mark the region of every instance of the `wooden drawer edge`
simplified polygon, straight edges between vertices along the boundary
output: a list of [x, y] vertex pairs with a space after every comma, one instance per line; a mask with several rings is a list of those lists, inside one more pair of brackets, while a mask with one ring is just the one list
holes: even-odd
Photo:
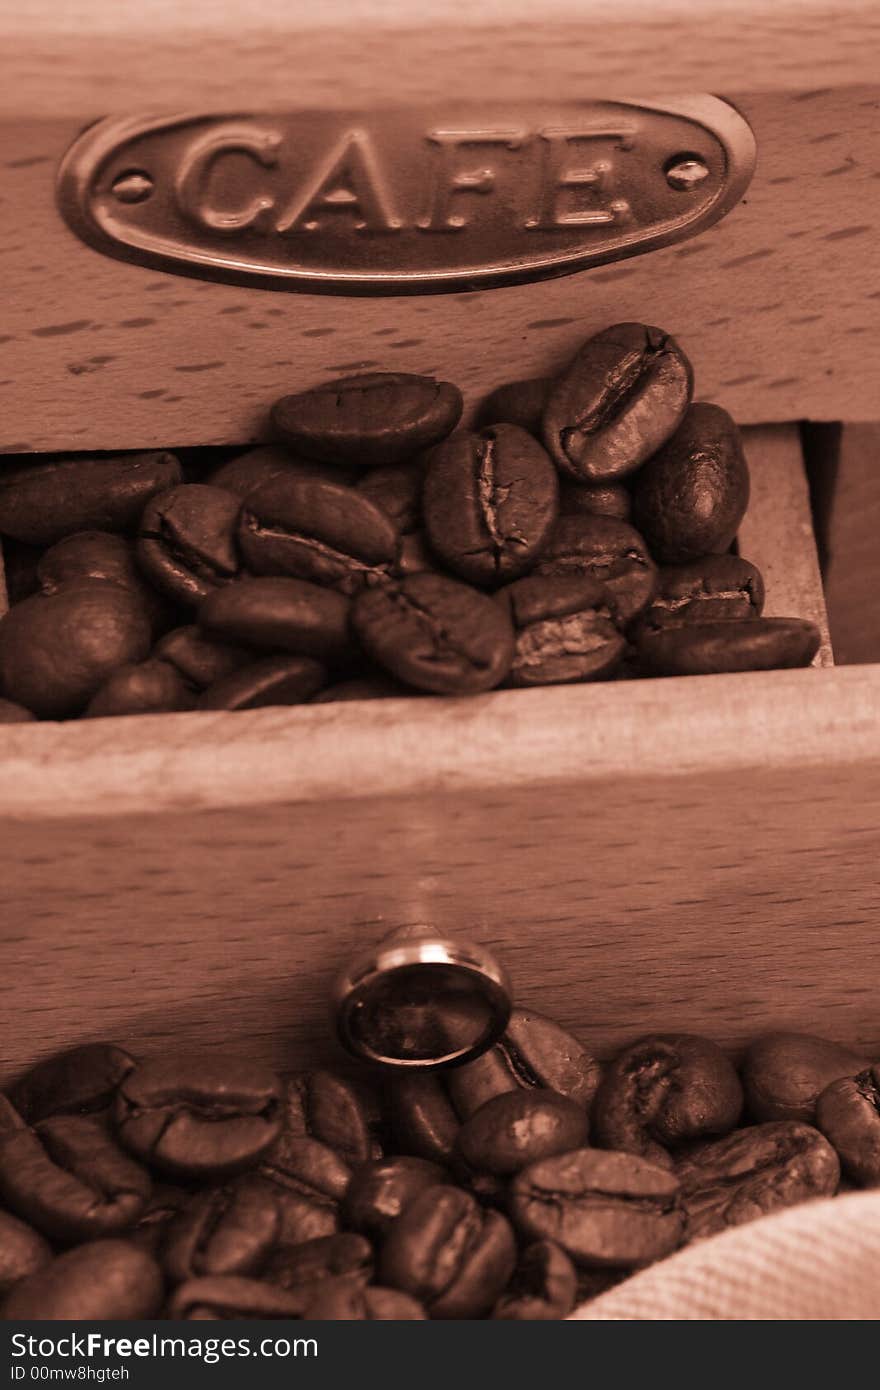
[[506, 963], [519, 1002], [549, 1014], [604, 1054], [651, 1030], [699, 1032], [735, 1048], [766, 1029], [818, 1032], [880, 1055], [876, 989], [880, 804], [880, 761], [836, 764], [832, 729], [824, 763], [668, 776], [617, 777], [495, 789], [422, 793], [283, 805], [215, 807], [209, 814], [182, 802], [161, 815], [91, 816], [85, 803], [67, 820], [4, 822], [0, 836], [0, 896], [5, 942], [0, 1077], [62, 1046], [106, 1036], [144, 1055], [174, 1048], [236, 1051], [288, 1069], [328, 1055], [327, 999], [331, 980], [356, 951], [400, 924], [423, 922], [485, 944]]
[[880, 665], [826, 670], [786, 671], [493, 693], [464, 700], [393, 700], [218, 714], [169, 715], [32, 727], [8, 726], [0, 740], [3, 817], [34, 818], [98, 817], [249, 805], [341, 801], [559, 783], [573, 785], [613, 778], [636, 784], [649, 777], [743, 769], [794, 768], [806, 764], [880, 768]]
[[57, 0], [29, 0], [3, 28], [16, 58], [0, 98], [0, 109], [16, 114], [33, 111], [92, 115], [139, 106], [180, 106], [183, 91], [189, 105], [251, 109], [256, 92], [264, 109], [290, 105], [292, 89], [301, 105], [341, 106], [366, 99], [391, 103], [422, 94], [467, 99], [476, 90], [501, 95], [542, 95], [550, 81], [593, 94], [699, 90], [722, 91], [745, 78], [757, 88], [829, 87], [875, 77], [877, 10], [871, 0], [778, 0], [772, 7], [754, 0], [697, 4], [674, 0], [629, 0], [612, 8], [593, 0], [555, 0], [537, 10], [523, 0], [490, 3], [470, 10], [451, 0], [435, 0], [415, 11], [400, 0], [340, 0], [324, 7], [305, 7], [274, 0], [181, 7], [169, 0], [121, 9], [107, 0], [88, 0], [61, 17]]
[[832, 659], [798, 430], [791, 424], [754, 427], [743, 432], [752, 476], [752, 501], [738, 537], [740, 550], [766, 577], [768, 615], [805, 617], [819, 624], [824, 639], [813, 670], [496, 692], [463, 699], [418, 698], [225, 713], [198, 713], [4, 727], [0, 731], [0, 814], [18, 818], [85, 818], [194, 809], [352, 800], [558, 783], [583, 784], [611, 777], [636, 783], [649, 776], [796, 764], [800, 761], [880, 759], [870, 714], [880, 696], [880, 666], [845, 673], [826, 670]]

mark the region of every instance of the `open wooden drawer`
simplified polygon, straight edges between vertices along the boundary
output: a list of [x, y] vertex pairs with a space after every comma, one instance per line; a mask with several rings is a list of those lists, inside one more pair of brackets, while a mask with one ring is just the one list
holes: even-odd
[[[874, 994], [862, 968], [873, 952], [880, 799], [875, 668], [831, 669], [827, 642], [811, 670], [502, 692], [472, 698], [396, 700], [219, 714], [199, 713], [3, 729], [2, 897], [8, 1001], [3, 1066], [10, 1073], [34, 1056], [100, 1033], [144, 1051], [168, 1044], [234, 1046], [282, 1066], [328, 1046], [327, 989], [332, 976], [359, 944], [400, 924], [425, 921], [496, 947], [510, 968], [518, 997], [553, 1014], [602, 1051], [647, 1028], [687, 1027], [735, 1045], [768, 1026], [815, 1028], [877, 1047]], [[796, 429], [776, 426], [746, 433], [756, 493], [739, 542], [768, 578], [767, 611], [825, 619]]]
[[[15, 142], [0, 237], [18, 287], [0, 345], [9, 358], [1, 440], [7, 452], [245, 442], [261, 434], [265, 404], [290, 384], [376, 363], [461, 378], [473, 400], [499, 381], [552, 369], [591, 331], [628, 317], [661, 324], [680, 336], [698, 368], [698, 396], [718, 398], [745, 425], [754, 492], [739, 547], [766, 575], [769, 612], [825, 620], [797, 428], [761, 421], [871, 418], [880, 374], [865, 248], [879, 192], [866, 151], [877, 136], [871, 13], [856, 2], [829, 18], [788, 2], [772, 15], [632, 5], [633, 14], [557, 1], [536, 36], [533, 11], [507, 5], [467, 23], [437, 0], [415, 28], [384, 4], [370, 17], [340, 2], [306, 28], [284, 5], [249, 6], [239, 29], [214, 14], [201, 31], [159, 3], [125, 23], [151, 29], [113, 34], [106, 0], [88, 0], [76, 36], [53, 22], [48, 0], [42, 18], [24, 20], [25, 62], [0, 114]], [[0, 916], [3, 944], [1, 1077], [68, 1043], [107, 1036], [138, 1050], [217, 1044], [288, 1066], [327, 1050], [326, 986], [355, 944], [404, 923], [426, 921], [493, 946], [509, 966], [518, 998], [554, 1015], [603, 1052], [652, 1027], [703, 1032], [733, 1047], [767, 1027], [803, 1028], [880, 1051], [874, 972], [880, 889], [880, 667], [833, 668], [827, 643], [813, 670], [495, 693], [466, 700], [414, 700], [4, 728], [0, 737]], [[700, 238], [607, 268], [541, 284], [460, 296], [350, 300], [203, 283], [103, 258], [74, 239], [53, 208], [53, 168], [85, 121], [110, 112], [180, 105], [183, 69], [187, 105], [284, 107], [293, 69], [302, 108], [385, 102], [464, 98], [475, 76], [502, 100], [533, 96], [552, 80], [582, 91], [724, 90], [753, 124], [760, 164], [745, 204]], [[58, 55], [68, 58], [54, 86], [42, 74]], [[25, 238], [11, 209], [29, 208]]]

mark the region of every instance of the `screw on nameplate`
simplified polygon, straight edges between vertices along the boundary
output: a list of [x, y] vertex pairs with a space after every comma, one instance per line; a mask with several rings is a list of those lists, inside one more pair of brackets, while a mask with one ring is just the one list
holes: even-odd
[[685, 155], [676, 157], [667, 165], [666, 178], [670, 187], [680, 191], [688, 191], [697, 187], [711, 174], [707, 164], [700, 158]]
[[142, 171], [138, 170], [124, 171], [115, 178], [110, 190], [120, 203], [138, 203], [143, 201], [151, 195], [154, 187], [152, 179]]
[[526, 282], [591, 268], [694, 236], [734, 209], [748, 186], [756, 162], [753, 132], [732, 106], [714, 97], [699, 96], [668, 102], [563, 101], [348, 112], [292, 112], [257, 115], [197, 114], [112, 118], [90, 127], [69, 149], [58, 175], [58, 203], [65, 220], [84, 241], [106, 254], [171, 272], [274, 289], [360, 294], [432, 293]]

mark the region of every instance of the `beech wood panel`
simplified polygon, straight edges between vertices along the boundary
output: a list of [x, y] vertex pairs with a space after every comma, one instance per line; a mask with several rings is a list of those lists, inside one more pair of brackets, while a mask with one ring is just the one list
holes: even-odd
[[[756, 132], [759, 152], [756, 176], [741, 205], [714, 227], [688, 242], [559, 280], [480, 292], [412, 298], [351, 299], [217, 285], [117, 262], [87, 247], [64, 226], [54, 205], [55, 167], [82, 125], [110, 110], [106, 84], [95, 84], [75, 116], [0, 120], [3, 184], [0, 206], [0, 273], [8, 287], [0, 323], [0, 453], [248, 442], [265, 436], [268, 406], [276, 396], [343, 372], [384, 368], [435, 373], [461, 383], [470, 406], [501, 381], [558, 371], [585, 337], [612, 322], [633, 319], [656, 323], [678, 335], [695, 365], [698, 397], [721, 402], [743, 423], [804, 418], [862, 420], [875, 416], [880, 377], [878, 208], [880, 204], [880, 86], [833, 88], [823, 84], [795, 93], [757, 93], [737, 84], [727, 89]], [[343, 87], [348, 105], [376, 101], [376, 91]], [[132, 80], [125, 109], [138, 109], [143, 90]], [[495, 87], [494, 65], [477, 90], [485, 97]], [[609, 95], [608, 87], [589, 85], [586, 95]], [[286, 101], [307, 101], [298, 84]]]
[[811, 513], [810, 497], [797, 427], [782, 425], [750, 428], [743, 433], [750, 474], [750, 501], [737, 538], [739, 554], [755, 563], [763, 576], [766, 590], [765, 615], [769, 617], [798, 616], [816, 623], [822, 634], [822, 644], [813, 662], [817, 666], [831, 666], [834, 661]]
[[[842, 660], [848, 662], [880, 662], [880, 467], [880, 424], [869, 425], [847, 425], [842, 432], [836, 488], [829, 530], [830, 561], [827, 582], [828, 601], [835, 642]], [[880, 397], [876, 397], [875, 407], [880, 414]]]
[[[90, 812], [45, 819], [3, 817], [0, 902], [4, 923], [2, 1063], [7, 1076], [36, 1057], [79, 1040], [108, 1036], [141, 1051], [178, 1047], [238, 1049], [288, 1067], [328, 1051], [327, 992], [332, 976], [354, 949], [402, 923], [430, 922], [498, 949], [510, 970], [517, 998], [556, 1016], [602, 1052], [645, 1030], [679, 1028], [707, 1034], [732, 1047], [773, 1026], [817, 1031], [880, 1053], [877, 1003], [880, 836], [880, 671], [854, 669], [650, 684], [637, 708], [610, 707], [607, 690], [565, 691], [530, 703], [542, 726], [530, 733], [511, 710], [519, 695], [487, 696], [478, 715], [459, 706], [431, 716], [436, 737], [410, 712], [384, 707], [352, 744], [346, 724], [355, 716], [325, 716], [318, 734], [307, 710], [237, 717], [242, 732], [201, 748], [223, 790], [218, 797], [188, 777], [186, 795], [173, 768], [196, 761], [174, 727], [140, 764], [123, 745], [112, 779], [128, 774], [124, 813], [115, 786], [101, 802], [87, 767], [67, 769]], [[313, 765], [300, 777], [304, 733], [326, 762], [321, 792]], [[726, 751], [694, 770], [693, 743], [703, 752], [714, 728]], [[384, 724], [392, 776], [377, 764], [377, 728]], [[263, 754], [228, 778], [229, 766], [256, 745]], [[381, 793], [402, 762], [408, 790]], [[286, 767], [286, 789], [264, 775], [269, 761]], [[48, 797], [62, 770], [46, 766]], [[560, 720], [548, 750], [547, 716]], [[461, 772], [475, 758], [481, 774]], [[497, 715], [497, 738], [485, 739]]]
[[388, 101], [442, 97], [459, 100], [490, 85], [503, 96], [540, 97], [549, 84], [564, 84], [593, 97], [598, 90], [630, 97], [634, 92], [811, 89], [875, 80], [880, 14], [873, 0], [645, 0], [510, 0], [486, 0], [477, 8], [452, 0], [427, 0], [416, 8], [402, 0], [327, 0], [321, 5], [293, 4], [285, 0], [144, 0], [121, 7], [117, 0], [80, 0], [74, 5], [52, 0], [29, 0], [25, 6], [7, 5], [0, 18], [4, 51], [14, 58], [0, 94], [0, 110], [14, 114], [80, 114], [92, 107], [98, 87], [105, 111], [127, 111], [133, 99], [157, 106], [227, 104], [250, 107], [256, 90], [267, 106], [288, 106], [293, 89], [303, 104], [342, 106], [352, 97], [381, 95]]

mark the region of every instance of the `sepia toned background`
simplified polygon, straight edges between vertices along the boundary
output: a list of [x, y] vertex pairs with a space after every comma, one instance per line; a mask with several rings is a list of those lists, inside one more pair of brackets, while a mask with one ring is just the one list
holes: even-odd
[[[518, 0], [473, 12], [436, 0], [416, 17], [391, 0], [339, 0], [317, 12], [279, 2], [123, 5], [35, 0], [0, 11], [0, 40], [17, 57], [0, 92], [2, 309], [0, 444], [7, 452], [238, 443], [262, 436], [272, 396], [332, 374], [376, 366], [447, 374], [465, 386], [471, 404], [499, 381], [557, 369], [588, 334], [621, 318], [649, 319], [677, 333], [698, 367], [698, 390], [756, 429], [755, 466], [786, 508], [766, 516], [762, 553], [798, 553], [817, 592], [798, 423], [843, 424], [817, 451], [811, 466], [837, 657], [859, 667], [568, 692], [487, 695], [466, 708], [280, 710], [125, 721], [109, 749], [93, 725], [13, 731], [4, 739], [0, 895], [17, 977], [30, 971], [39, 988], [14, 1008], [6, 1066], [88, 1033], [95, 1015], [140, 1041], [237, 1036], [252, 1053], [277, 1058], [325, 1033], [322, 985], [355, 942], [397, 922], [432, 917], [494, 943], [509, 957], [518, 990], [604, 1045], [669, 1014], [736, 1044], [760, 1022], [804, 1026], [822, 1016], [833, 1034], [880, 1045], [873, 992], [880, 836], [879, 660], [877, 630], [878, 251], [878, 8], [868, 3], [697, 4], [689, 0], [554, 0], [540, 12]], [[758, 172], [742, 206], [694, 241], [556, 282], [429, 300], [341, 300], [209, 284], [108, 260], [76, 240], [54, 208], [54, 169], [87, 122], [130, 109], [343, 107], [480, 98], [539, 99], [547, 87], [589, 97], [717, 91], [747, 115], [759, 142]]]

